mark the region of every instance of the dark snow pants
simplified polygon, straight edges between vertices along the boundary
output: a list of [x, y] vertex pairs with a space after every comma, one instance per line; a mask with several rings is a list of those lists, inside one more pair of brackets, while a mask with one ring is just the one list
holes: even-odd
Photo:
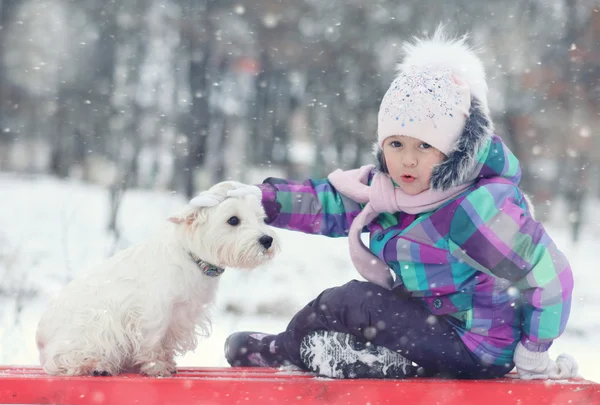
[[494, 378], [503, 376], [513, 368], [515, 364], [497, 365], [485, 364], [468, 349], [454, 329], [448, 316], [434, 316], [422, 302], [404, 295], [397, 290], [390, 291], [368, 282], [352, 281], [343, 286], [327, 289], [295, 315], [289, 324], [286, 331], [278, 335], [275, 340], [277, 351], [289, 358], [291, 362], [303, 368], [299, 352], [301, 339], [312, 331], [323, 330], [347, 333], [398, 352], [424, 369], [425, 375], [449, 378]]

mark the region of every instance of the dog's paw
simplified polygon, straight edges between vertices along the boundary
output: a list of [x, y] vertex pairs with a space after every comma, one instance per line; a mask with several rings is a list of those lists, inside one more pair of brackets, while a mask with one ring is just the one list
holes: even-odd
[[171, 359], [170, 359], [168, 360], [167, 361], [168, 367], [171, 371], [172, 369], [172, 374], [176, 374], [177, 372], [177, 368], [175, 360]]
[[140, 373], [147, 376], [160, 377], [169, 377], [176, 373], [175, 363], [173, 363], [162, 361], [153, 361], [146, 363], [142, 364], [140, 368]]

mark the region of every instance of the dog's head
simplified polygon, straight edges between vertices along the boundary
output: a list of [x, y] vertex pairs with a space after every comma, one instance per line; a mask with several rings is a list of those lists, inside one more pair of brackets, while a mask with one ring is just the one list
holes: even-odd
[[214, 207], [203, 207], [189, 206], [178, 214], [168, 219], [181, 227], [182, 242], [189, 251], [203, 260], [220, 267], [253, 268], [272, 259], [279, 250], [279, 243], [273, 228], [264, 223], [266, 216], [261, 203], [256, 197], [248, 195], [244, 197], [229, 197]]

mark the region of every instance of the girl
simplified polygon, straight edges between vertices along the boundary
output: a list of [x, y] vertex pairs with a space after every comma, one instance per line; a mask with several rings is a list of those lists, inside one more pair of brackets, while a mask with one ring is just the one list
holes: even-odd
[[[275, 335], [241, 331], [227, 338], [225, 353], [232, 366], [277, 366], [290, 363], [328, 377], [347, 378], [400, 378], [417, 375], [433, 375], [452, 378], [493, 378], [503, 376], [515, 366], [521, 378], [569, 378], [577, 375], [577, 363], [568, 355], [560, 355], [555, 362], [548, 355], [549, 346], [564, 331], [569, 315], [573, 282], [570, 265], [543, 228], [532, 216], [532, 209], [518, 186], [521, 173], [518, 160], [493, 132], [487, 101], [487, 86], [482, 62], [462, 39], [447, 40], [438, 29], [433, 38], [404, 45], [404, 58], [397, 75], [381, 102], [378, 118], [377, 156], [380, 167], [368, 166], [345, 172], [337, 169], [324, 180], [309, 180], [303, 183], [271, 178], [256, 187], [237, 183], [227, 196], [253, 195], [260, 198], [267, 214], [267, 222], [277, 227], [333, 237], [348, 236], [351, 257], [358, 271], [368, 282], [355, 281], [323, 292], [294, 316], [285, 332]], [[359, 234], [367, 229], [370, 234], [370, 248], [364, 247]]]

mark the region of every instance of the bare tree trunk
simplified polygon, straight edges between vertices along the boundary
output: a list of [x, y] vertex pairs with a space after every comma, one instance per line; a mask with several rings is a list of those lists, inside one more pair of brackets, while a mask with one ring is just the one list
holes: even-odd
[[289, 133], [290, 127], [292, 95], [291, 94], [290, 83], [287, 77], [286, 72], [282, 70], [277, 70], [273, 76], [273, 85], [271, 86], [273, 103], [272, 125], [273, 131], [273, 137], [268, 149], [272, 158], [270, 160], [285, 167], [289, 166], [289, 159], [287, 147], [289, 140]]
[[[189, 114], [188, 126], [185, 130], [188, 142], [188, 148], [184, 166], [185, 180], [184, 184], [186, 197], [190, 198], [194, 195], [196, 186], [195, 177], [196, 169], [204, 164], [206, 156], [206, 142], [209, 132], [211, 116], [209, 101], [211, 89], [209, 85], [209, 68], [212, 57], [213, 35], [214, 28], [210, 20], [211, 13], [216, 4], [214, 0], [206, 0], [200, 3], [192, 0], [184, 7], [184, 12], [192, 26], [187, 34], [187, 47], [189, 54], [189, 71], [188, 75], [192, 104]], [[198, 32], [194, 27], [202, 20], [203, 32]]]
[[271, 69], [269, 57], [267, 51], [263, 49], [260, 54], [260, 71], [255, 82], [255, 95], [254, 104], [250, 114], [251, 116], [251, 144], [255, 146], [250, 150], [250, 157], [249, 161], [254, 164], [261, 164], [265, 162], [269, 159], [265, 142], [270, 136], [271, 127], [268, 123], [268, 116], [267, 111], [270, 106], [269, 93], [268, 86], [271, 74]]
[[117, 40], [120, 28], [117, 24], [117, 16], [121, 6], [114, 2], [94, 2], [94, 6], [99, 8], [93, 12], [100, 18], [99, 27], [98, 53], [102, 55], [96, 68], [96, 73], [90, 95], [93, 105], [93, 109], [89, 115], [91, 123], [81, 123], [86, 126], [78, 129], [81, 133], [81, 141], [88, 145], [89, 150], [93, 148], [95, 155], [109, 156], [109, 146], [107, 142], [112, 138], [108, 135], [112, 132], [110, 124], [118, 113], [114, 107], [111, 99], [115, 85], [115, 72], [117, 60], [116, 54], [117, 48]]
[[51, 156], [50, 169], [52, 174], [61, 178], [65, 178], [68, 176], [72, 158], [72, 156], [69, 156], [70, 144], [69, 140], [73, 140], [73, 137], [68, 134], [73, 128], [66, 126], [68, 103], [68, 99], [65, 95], [65, 88], [59, 88], [57, 95], [57, 107], [56, 112], [52, 117], [53, 124], [51, 137], [54, 140], [50, 146], [52, 149]]
[[[582, 145], [567, 145], [576, 148], [574, 156], [566, 155], [571, 160], [566, 167], [570, 167], [568, 187], [566, 194], [566, 199], [568, 204], [569, 216], [571, 220], [571, 234], [573, 242], [578, 242], [580, 235], [583, 212], [583, 202], [588, 185], [587, 177], [584, 172], [589, 168], [590, 164], [588, 152], [584, 149]], [[581, 108], [579, 97], [579, 70], [577, 64], [570, 56], [569, 51], [567, 51], [568, 60], [566, 61], [564, 69], [564, 81], [569, 84], [564, 104], [569, 118], [568, 131], [568, 137], [570, 137], [578, 126], [575, 116], [576, 109]], [[565, 5], [567, 9], [566, 35], [564, 45], [566, 50], [570, 48], [571, 44], [575, 44], [580, 36], [577, 20], [576, 9], [577, 5], [575, 0], [566, 0]]]
[[211, 127], [206, 138], [205, 148], [207, 155], [205, 161], [205, 168], [209, 173], [208, 178], [211, 185], [223, 180], [226, 165], [224, 150], [225, 146], [225, 141], [230, 129], [230, 124], [234, 120], [230, 120], [220, 112], [213, 112], [211, 115]]
[[[10, 138], [8, 132], [4, 132], [7, 127], [5, 115], [6, 102], [8, 99], [8, 86], [6, 80], [5, 62], [6, 42], [6, 35], [2, 34], [7, 31], [7, 26], [11, 18], [14, 11], [19, 3], [19, 0], [0, 0], [0, 150], [3, 143], [8, 143]], [[0, 159], [0, 163], [5, 159]]]
[[[117, 223], [118, 213], [125, 193], [128, 188], [137, 185], [138, 171], [138, 160], [143, 141], [141, 134], [141, 120], [143, 112], [136, 95], [138, 94], [140, 83], [140, 72], [147, 50], [145, 35], [145, 22], [125, 28], [119, 27], [117, 38], [120, 44], [127, 50], [133, 50], [132, 55], [125, 55], [121, 63], [124, 63], [128, 71], [127, 80], [123, 85], [129, 93], [127, 103], [119, 108], [123, 109], [124, 124], [113, 137], [111, 155], [117, 163], [117, 175], [109, 189], [109, 196], [110, 212], [108, 226], [108, 230], [113, 233], [115, 242], [112, 249], [116, 248], [120, 235]], [[134, 0], [126, 6], [129, 6], [128, 12], [144, 15], [150, 5], [141, 0]], [[128, 155], [126, 146], [131, 146]], [[132, 143], [127, 144], [126, 139]]]
[[315, 152], [314, 160], [312, 163], [311, 177], [318, 177], [322, 175], [323, 169], [325, 164], [323, 152], [324, 144], [323, 139], [326, 133], [327, 127], [327, 119], [326, 115], [328, 112], [324, 111], [322, 104], [323, 100], [322, 98], [324, 91], [322, 78], [320, 75], [308, 80], [313, 81], [309, 86], [308, 96], [317, 102], [310, 103], [309, 110], [309, 120], [310, 136]]

